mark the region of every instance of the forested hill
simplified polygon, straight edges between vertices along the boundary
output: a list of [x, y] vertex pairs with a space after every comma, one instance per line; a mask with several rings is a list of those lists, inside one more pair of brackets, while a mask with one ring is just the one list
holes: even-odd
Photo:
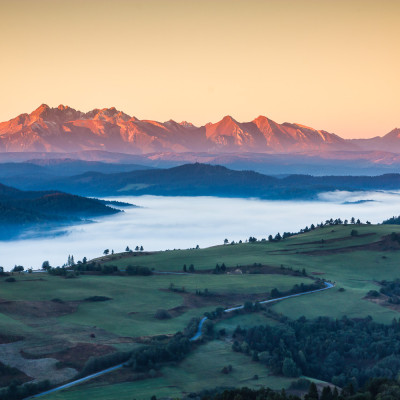
[[16, 226], [34, 223], [57, 222], [75, 220], [97, 216], [114, 214], [120, 211], [103, 204], [98, 200], [56, 191], [24, 191], [0, 184], [0, 224]]
[[[270, 199], [314, 199], [319, 192], [338, 190], [393, 190], [400, 189], [400, 174], [389, 174], [378, 176], [332, 176], [316, 177], [308, 175], [291, 175], [281, 178], [266, 175], [251, 171], [235, 171], [225, 167], [194, 163], [167, 169], [139, 170], [128, 172], [107, 174], [96, 172], [90, 172], [70, 177], [59, 178], [53, 181], [35, 182], [35, 186], [44, 189], [51, 187], [72, 193], [83, 195], [97, 196], [116, 195], [137, 195], [150, 194], [154, 195], [187, 196], [255, 197]], [[29, 187], [29, 183], [20, 179], [17, 186], [23, 188]]]

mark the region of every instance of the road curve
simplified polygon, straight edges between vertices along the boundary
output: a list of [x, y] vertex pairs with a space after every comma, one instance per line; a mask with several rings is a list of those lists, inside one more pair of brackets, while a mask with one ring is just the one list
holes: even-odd
[[[268, 300], [261, 301], [258, 303], [263, 304], [265, 304], [274, 302], [290, 298], [318, 292], [326, 290], [331, 288], [334, 287], [334, 284], [328, 282], [324, 282], [325, 286], [324, 288], [299, 293], [282, 297]], [[202, 328], [204, 323], [207, 319], [207, 317], [203, 317], [200, 321], [197, 332], [196, 333], [193, 337], [188, 340], [193, 341], [195, 341], [201, 337], [202, 333]], [[237, 310], [243, 309], [245, 305], [240, 305], [240, 306], [229, 308], [224, 310], [224, 312], [228, 313]]]
[[[125, 364], [120, 364], [109, 368], [68, 383], [58, 387], [49, 390], [26, 398], [24, 400], [34, 399], [57, 391], [68, 388], [81, 383], [102, 375], [116, 370], [122, 367]], [[325, 287], [320, 289], [295, 294], [273, 299], [261, 301], [258, 303], [263, 304], [270, 303], [290, 298], [322, 291], [332, 288], [334, 284], [328, 282], [324, 282]], [[201, 337], [202, 333], [202, 329], [204, 322], [209, 318], [203, 317], [199, 323], [198, 329], [196, 333], [193, 337], [188, 340], [192, 341], [196, 341]], [[227, 313], [237, 310], [244, 309], [244, 304], [239, 306], [230, 308], [223, 310]], [[183, 273], [176, 273], [179, 274], [185, 274]]]

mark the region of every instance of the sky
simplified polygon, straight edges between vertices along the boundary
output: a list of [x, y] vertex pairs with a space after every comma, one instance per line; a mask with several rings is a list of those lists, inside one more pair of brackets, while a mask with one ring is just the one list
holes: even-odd
[[277, 122], [295, 122], [336, 133], [345, 138], [382, 136], [400, 125], [400, 47], [399, 0], [107, 0], [0, 0], [0, 88], [0, 121], [8, 120], [24, 112], [30, 112], [43, 103], [55, 107], [62, 103], [83, 111], [112, 106], [140, 119], [189, 121], [197, 125], [217, 121], [230, 114], [239, 121], [249, 121], [263, 114]]

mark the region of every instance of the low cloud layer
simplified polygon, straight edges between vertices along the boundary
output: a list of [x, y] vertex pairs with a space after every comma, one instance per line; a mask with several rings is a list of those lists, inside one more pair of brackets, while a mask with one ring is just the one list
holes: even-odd
[[[269, 201], [254, 199], [234, 199], [207, 197], [168, 197], [150, 196], [115, 198], [117, 200], [137, 204], [142, 208], [128, 208], [119, 215], [97, 219], [97, 223], [69, 227], [68, 234], [49, 238], [22, 240], [0, 243], [1, 265], [8, 269], [16, 265], [39, 268], [44, 260], [49, 260], [52, 266], [62, 265], [66, 262], [69, 254], [74, 255], [75, 261], [80, 260], [85, 256], [89, 259], [101, 255], [105, 248], [117, 252], [124, 251], [127, 245], [131, 248], [143, 245], [145, 250], [182, 249], [196, 246], [205, 247], [222, 243], [225, 238], [231, 241], [244, 240], [253, 235], [259, 239], [287, 231], [297, 231], [303, 227], [333, 218], [349, 219], [353, 217], [377, 223], [394, 215], [400, 215], [399, 201], [400, 192], [336, 192], [320, 194], [319, 201]], [[348, 202], [357, 202], [361, 200], [373, 200], [375, 201], [356, 204], [342, 204]]]

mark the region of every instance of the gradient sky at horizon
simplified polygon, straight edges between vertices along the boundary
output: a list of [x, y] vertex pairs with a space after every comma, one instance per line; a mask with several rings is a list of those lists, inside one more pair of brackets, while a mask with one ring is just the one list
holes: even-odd
[[0, 0], [1, 70], [0, 122], [24, 112], [30, 112], [42, 103], [55, 107], [62, 103], [83, 111], [113, 106], [141, 119], [190, 121], [198, 125], [217, 121], [228, 114], [240, 121], [248, 121], [263, 114], [278, 122], [295, 122], [336, 133], [347, 138], [382, 136], [400, 124], [400, 46], [400, 0], [118, 0]]

